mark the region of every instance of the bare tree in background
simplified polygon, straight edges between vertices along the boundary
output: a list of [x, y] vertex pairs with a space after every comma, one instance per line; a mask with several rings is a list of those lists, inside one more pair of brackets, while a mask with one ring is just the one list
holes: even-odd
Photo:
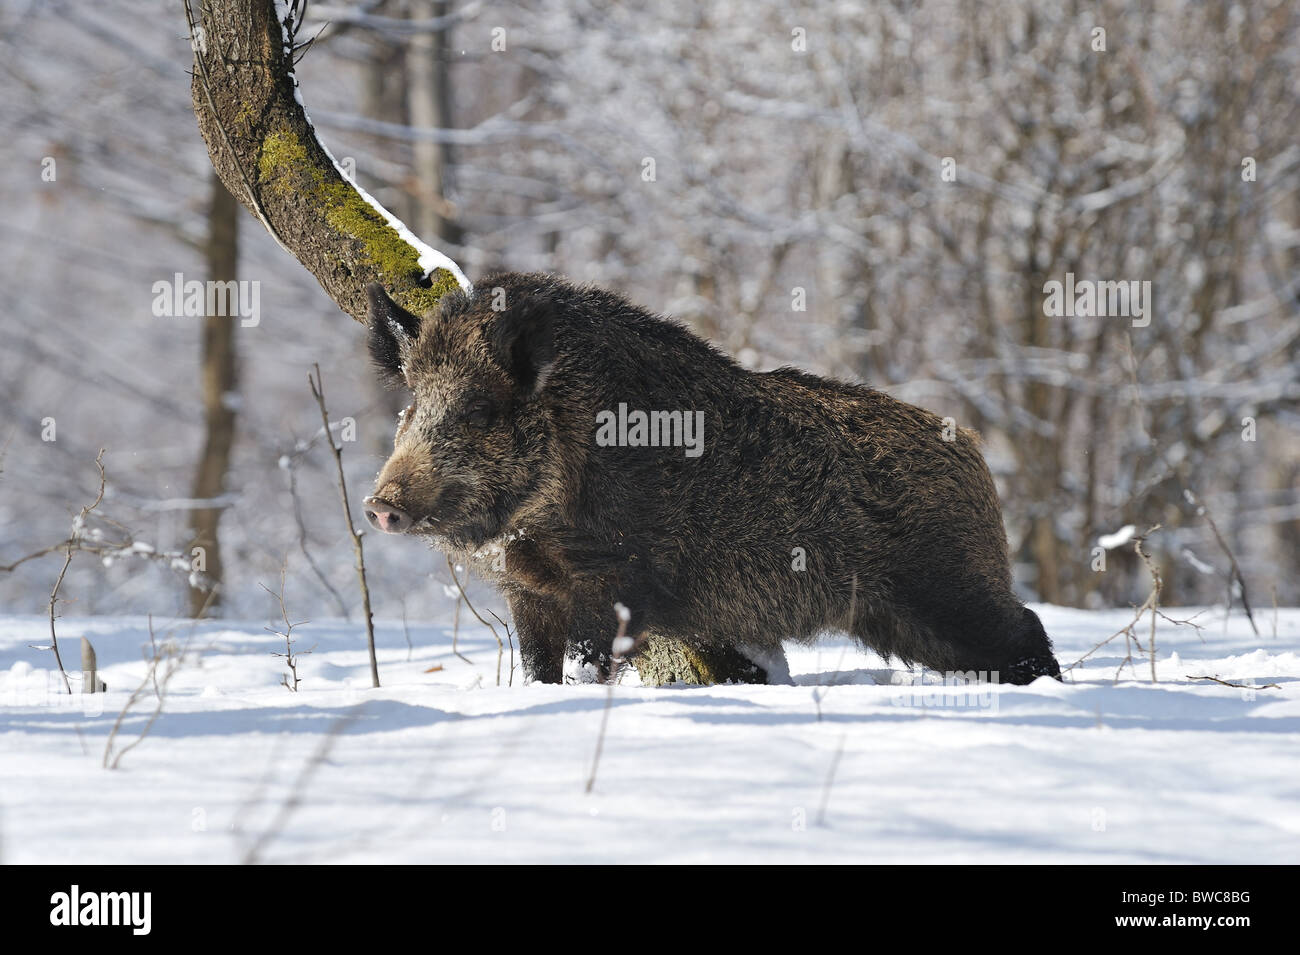
[[[868, 383], [979, 429], [1003, 496], [1009, 536], [1024, 594], [1087, 607], [1141, 602], [1150, 587], [1132, 553], [1112, 550], [1104, 573], [1090, 565], [1098, 536], [1125, 524], [1165, 526], [1150, 548], [1171, 602], [1222, 601], [1226, 558], [1185, 490], [1207, 506], [1255, 594], [1300, 600], [1300, 178], [1299, 13], [1294, 3], [1162, 3], [1101, 9], [1018, 0], [779, 4], [773, 0], [653, 3], [523, 0], [507, 7], [383, 0], [334, 0], [311, 8], [303, 39], [330, 23], [297, 66], [317, 125], [380, 201], [423, 232], [417, 153], [441, 157], [442, 198], [454, 200], [461, 264], [548, 270], [615, 288], [647, 306], [679, 317], [759, 369], [791, 364]], [[0, 17], [0, 68], [23, 94], [0, 101], [3, 162], [0, 274], [11, 294], [0, 355], [0, 411], [14, 429], [6, 464], [0, 520], [14, 530], [13, 556], [63, 531], [52, 518], [81, 500], [77, 464], [110, 447], [113, 506], [163, 547], [182, 549], [192, 528], [172, 489], [192, 484], [202, 408], [184, 400], [200, 323], [147, 317], [150, 282], [202, 267], [208, 197], [207, 162], [176, 75], [185, 33], [179, 7], [46, 1]], [[288, 498], [273, 492], [284, 417], [310, 413], [285, 365], [321, 361], [339, 403], [378, 444], [388, 443], [390, 412], [356, 354], [360, 336], [258, 229], [243, 234], [245, 278], [261, 277], [272, 320], [241, 333], [244, 404], [238, 420], [240, 502], [221, 516], [227, 612], [252, 612], [264, 578], [298, 537]], [[1157, 305], [1151, 324], [1044, 315], [1042, 283], [1073, 271], [1079, 278], [1151, 280]], [[74, 562], [69, 581], [95, 611], [141, 608], [158, 581], [117, 571], [102, 581]], [[378, 576], [409, 593], [414, 614], [444, 609], [421, 588], [429, 567], [402, 547], [372, 554]], [[446, 67], [451, 117], [414, 112], [413, 93], [437, 113], [433, 85], [414, 89], [408, 68]], [[44, 585], [23, 566], [0, 584], [0, 599], [36, 612]], [[307, 461], [298, 474], [303, 499], [330, 494], [331, 475]], [[35, 421], [58, 418], [59, 440], [42, 442]], [[58, 183], [39, 181], [41, 157], [59, 161]], [[322, 562], [347, 560], [321, 538]], [[1105, 49], [1092, 49], [1095, 27], [1107, 29]], [[373, 463], [354, 455], [354, 481]]]
[[[408, 80], [409, 121], [413, 126], [433, 130], [451, 128], [451, 98], [446, 29], [419, 32], [411, 38], [406, 55], [406, 69]], [[414, 172], [418, 190], [415, 222], [417, 234], [441, 241], [440, 245], [461, 245], [461, 230], [454, 218], [454, 211], [448, 199], [446, 186], [452, 162], [451, 146], [445, 142], [421, 140], [414, 145]], [[409, 0], [411, 20], [432, 20], [446, 15], [448, 4], [434, 0]]]
[[[207, 574], [215, 591], [211, 593], [191, 586], [189, 593], [191, 617], [207, 616], [220, 606], [223, 565], [218, 527], [225, 504], [219, 500], [225, 492], [238, 415], [238, 357], [235, 333], [238, 321], [233, 315], [205, 315], [203, 326], [200, 378], [204, 413], [204, 439], [195, 474], [192, 495], [196, 502], [211, 501], [213, 505], [192, 510], [192, 546], [202, 548]], [[236, 282], [238, 274], [238, 224], [239, 206], [214, 172], [211, 176], [211, 201], [209, 213], [209, 233], [205, 251], [208, 281]]]

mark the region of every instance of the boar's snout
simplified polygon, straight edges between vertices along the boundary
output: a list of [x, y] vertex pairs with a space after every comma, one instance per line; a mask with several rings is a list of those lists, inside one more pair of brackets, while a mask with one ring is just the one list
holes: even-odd
[[404, 533], [410, 529], [413, 522], [410, 516], [404, 511], [377, 497], [366, 497], [363, 503], [364, 513], [369, 523], [377, 529], [389, 533], [399, 534]]

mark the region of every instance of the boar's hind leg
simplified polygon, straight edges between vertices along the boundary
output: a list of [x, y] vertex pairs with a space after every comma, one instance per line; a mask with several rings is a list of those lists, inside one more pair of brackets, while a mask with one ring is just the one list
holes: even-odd
[[975, 672], [979, 678], [1014, 684], [1027, 684], [1043, 674], [1059, 679], [1059, 666], [1052, 651], [1052, 646], [1036, 614], [1008, 598], [1004, 600], [976, 600], [959, 615], [933, 616], [930, 621], [934, 639], [923, 654], [917, 654], [916, 662], [939, 671]]
[[975, 674], [978, 678], [1023, 685], [1045, 674], [1059, 679], [1059, 668], [1050, 642], [1037, 616], [1010, 597], [1001, 598], [980, 589], [950, 587], [919, 594], [899, 593], [893, 601], [859, 603], [852, 630], [860, 641], [886, 658], [895, 657], [910, 665], [919, 665], [938, 674]]
[[1059, 666], [1053, 653], [1051, 644], [1036, 614], [1008, 598], [978, 612], [970, 612], [964, 620], [951, 624], [939, 632], [947, 635], [956, 657], [954, 669], [961, 671], [977, 671], [982, 679], [995, 679], [999, 682], [1021, 685], [1030, 683], [1039, 676], [1047, 675], [1059, 679]]
[[558, 601], [525, 592], [514, 592], [509, 597], [510, 610], [515, 622], [516, 633], [526, 680], [530, 682], [562, 683], [566, 636], [568, 628], [568, 614]]

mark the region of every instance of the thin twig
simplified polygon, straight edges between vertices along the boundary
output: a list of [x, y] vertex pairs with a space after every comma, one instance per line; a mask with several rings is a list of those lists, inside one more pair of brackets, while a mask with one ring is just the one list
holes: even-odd
[[[151, 659], [156, 658], [159, 654], [159, 650], [155, 633], [152, 614], [148, 614], [147, 619], [148, 631], [150, 642], [151, 652]], [[161, 698], [161, 689], [156, 678], [156, 669], [152, 669], [150, 674], [156, 698]]]
[[1133, 389], [1133, 400], [1137, 414], [1137, 423], [1147, 440], [1151, 451], [1165, 466], [1164, 476], [1174, 476], [1182, 487], [1185, 500], [1197, 510], [1198, 516], [1204, 517], [1219, 547], [1227, 557], [1230, 565], [1228, 580], [1227, 604], [1230, 611], [1232, 600], [1232, 583], [1235, 578], [1241, 594], [1243, 607], [1254, 632], [1258, 636], [1258, 631], [1249, 602], [1246, 582], [1234, 554], [1223, 537], [1206, 504], [1191, 488], [1189, 483], [1184, 477], [1183, 465], [1171, 462], [1166, 453], [1146, 426], [1140, 386], [1137, 374], [1137, 362], [1130, 331], [1125, 338], [1129, 362], [1129, 368]]
[[[461, 612], [461, 606], [464, 599], [464, 594], [460, 589], [458, 584], [456, 584], [456, 601], [454, 609], [452, 650], [453, 654], [457, 656], [468, 664], [472, 664], [468, 657], [459, 651], [458, 646], [458, 640]], [[453, 581], [455, 576], [453, 572]], [[450, 566], [450, 558], [448, 560]]]
[[[131, 694], [116, 720], [106, 742], [102, 764], [104, 768], [114, 770], [118, 768], [122, 758], [144, 740], [161, 714], [165, 700], [166, 690], [170, 680], [179, 669], [188, 646], [178, 649], [174, 643], [165, 643], [159, 646], [155, 637], [151, 615], [149, 621], [149, 632], [152, 655], [146, 675]], [[128, 713], [152, 683], [157, 703], [142, 729], [135, 739], [114, 754], [113, 749], [114, 743]], [[157, 675], [158, 669], [165, 662], [166, 666], [160, 683]], [[191, 640], [194, 632], [191, 628]]]
[[504, 644], [494, 626], [479, 614], [473, 605], [458, 578], [451, 557], [447, 556], [448, 567], [458, 592], [471, 612], [481, 623], [489, 628], [498, 644], [498, 649], [496, 685], [500, 686], [500, 673], [502, 660], [504, 653]]
[[97, 512], [95, 520], [119, 532], [115, 539], [106, 538], [98, 526], [87, 536], [86, 525], [91, 515], [103, 501], [106, 489], [106, 475], [102, 460], [106, 450], [101, 448], [95, 460], [100, 479], [96, 498], [91, 504], [84, 506], [72, 523], [68, 537], [57, 543], [36, 550], [7, 565], [0, 565], [0, 573], [11, 572], [26, 562], [62, 552], [64, 560], [50, 596], [50, 616], [51, 646], [39, 648], [53, 650], [66, 686], [68, 682], [62, 663], [55, 628], [55, 610], [59, 592], [74, 553], [88, 553], [98, 556], [105, 565], [119, 558], [136, 558], [164, 565], [170, 570], [183, 572], [189, 575], [191, 586], [209, 591], [203, 607], [208, 607], [215, 596], [214, 584], [206, 575], [193, 569], [190, 555], [181, 552], [160, 550], [146, 543], [136, 541], [132, 533], [123, 524]]
[[1217, 543], [1228, 559], [1230, 567], [1227, 598], [1228, 607], [1230, 611], [1232, 599], [1232, 580], [1237, 581], [1243, 607], [1255, 635], [1259, 635], [1248, 596], [1246, 582], [1234, 554], [1223, 537], [1206, 504], [1191, 488], [1184, 486], [1184, 495], [1187, 500], [1207, 522]]
[[1144, 541], [1144, 537], [1139, 537], [1135, 543], [1135, 550], [1146, 566], [1153, 580], [1153, 586], [1148, 601], [1151, 612], [1151, 621], [1149, 643], [1148, 647], [1150, 660], [1151, 678], [1152, 683], [1157, 683], [1156, 666], [1156, 648], [1155, 635], [1157, 623], [1159, 600], [1163, 587], [1163, 580], [1151, 556], [1144, 551], [1142, 545]]
[[83, 506], [78, 516], [73, 522], [72, 531], [67, 543], [65, 558], [49, 597], [49, 625], [51, 637], [51, 647], [68, 695], [72, 693], [69, 680], [61, 658], [55, 624], [58, 595], [75, 551], [74, 544], [80, 537], [87, 518], [102, 502], [105, 490], [106, 478], [102, 460], [105, 450], [101, 448], [95, 460], [100, 477], [98, 492], [93, 502], [87, 506]]
[[[281, 685], [296, 693], [301, 682], [296, 669], [298, 656], [311, 653], [315, 647], [304, 651], [295, 651], [293, 647], [292, 631], [296, 626], [300, 626], [308, 621], [290, 622], [283, 598], [287, 569], [287, 559], [281, 566], [279, 592], [273, 592], [263, 584], [258, 583], [267, 593], [276, 598], [285, 627], [283, 631], [276, 630], [271, 627], [264, 627], [267, 631], [284, 639], [286, 647], [285, 653], [272, 652], [272, 656], [283, 657], [290, 672], [282, 676]], [[292, 683], [288, 680], [291, 675]]]
[[292, 500], [295, 520], [299, 531], [298, 538], [299, 549], [306, 559], [315, 576], [336, 604], [344, 620], [350, 623], [350, 612], [345, 601], [329, 580], [310, 551], [308, 544], [308, 534], [297, 489], [297, 476], [296, 467], [299, 457], [314, 446], [314, 439], [296, 448], [292, 454], [286, 455], [289, 478], [289, 489]]
[[1255, 689], [1282, 688], [1277, 684], [1265, 684], [1257, 686], [1226, 681], [1213, 676], [1204, 676], [1186, 675], [1186, 678], [1192, 680], [1208, 680], [1229, 687], [1254, 690]]
[[410, 662], [413, 654], [413, 646], [410, 635], [407, 616], [407, 608], [404, 594], [401, 599], [403, 635], [408, 648], [408, 652], [406, 662]]
[[627, 627], [630, 620], [630, 613], [622, 603], [615, 603], [614, 608], [619, 622], [617, 632], [611, 648], [612, 652], [612, 666], [607, 685], [607, 693], [595, 750], [589, 776], [586, 783], [585, 792], [589, 794], [593, 789], [602, 753], [616, 686], [621, 668], [626, 658], [634, 653], [647, 637], [648, 631], [633, 640], [626, 636]]
[[[1135, 644], [1139, 651], [1149, 653], [1152, 683], [1157, 682], [1155, 634], [1157, 617], [1172, 619], [1159, 611], [1159, 601], [1163, 586], [1163, 580], [1151, 556], [1142, 547], [1147, 538], [1162, 527], [1158, 523], [1134, 538], [1134, 549], [1152, 576], [1153, 585], [1144, 602], [1136, 609], [1134, 618], [1125, 626], [1100, 642], [1062, 672], [1068, 672], [1081, 664], [1104, 646], [1120, 636], [1125, 636], [1126, 655], [1116, 672], [1116, 681], [1124, 667], [1132, 663], [1132, 648]], [[1151, 615], [1151, 630], [1148, 647], [1144, 648], [1134, 629], [1149, 611]], [[1171, 620], [1174, 624], [1191, 623], [1187, 621]]]
[[[70, 537], [28, 554], [9, 565], [0, 565], [0, 573], [9, 572], [29, 561], [71, 549], [78, 553], [89, 553], [109, 561], [121, 558], [139, 558], [159, 564], [166, 564], [170, 570], [183, 570], [210, 588], [212, 583], [205, 573], [191, 570], [191, 559], [189, 555], [178, 551], [159, 551], [142, 542], [136, 542], [129, 533], [120, 540], [88, 539], [82, 536]], [[98, 515], [99, 520], [125, 531], [120, 524], [102, 515]]]
[[352, 542], [355, 556], [355, 564], [360, 584], [367, 635], [372, 684], [375, 689], [380, 686], [375, 645], [374, 629], [370, 596], [366, 574], [362, 536], [357, 530], [352, 518], [343, 465], [341, 448], [334, 442], [323, 392], [323, 381], [318, 364], [314, 364], [315, 376], [309, 373], [309, 385], [320, 410], [326, 439], [334, 455], [344, 515]]
[[293, 60], [293, 65], [296, 67], [314, 44], [324, 30], [331, 25], [331, 21], [326, 21], [314, 35], [306, 41], [302, 43], [294, 43], [293, 48], [293, 52], [297, 54]]
[[73, 538], [69, 538], [28, 554], [7, 565], [0, 565], [0, 572], [11, 572], [26, 562], [63, 550], [68, 547], [76, 545], [77, 541]]
[[513, 673], [515, 668], [513, 638], [509, 624], [493, 611], [489, 609], [489, 613], [501, 624], [505, 631], [510, 654], [509, 665], [508, 686], [513, 686]]
[[55, 624], [56, 617], [55, 608], [60, 587], [72, 558], [73, 550], [69, 547], [63, 564], [50, 595], [49, 602], [49, 626], [51, 637], [51, 645], [59, 671], [62, 677], [67, 693], [71, 695], [70, 683], [61, 658]]

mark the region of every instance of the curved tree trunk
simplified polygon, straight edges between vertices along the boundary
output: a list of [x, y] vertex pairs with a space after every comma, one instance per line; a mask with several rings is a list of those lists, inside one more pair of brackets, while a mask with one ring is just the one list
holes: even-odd
[[[300, 0], [205, 0], [185, 0], [195, 58], [192, 92], [195, 113], [214, 168], [226, 187], [267, 229], [280, 245], [316, 277], [325, 291], [347, 314], [364, 324], [368, 309], [365, 286], [378, 280], [405, 309], [420, 315], [434, 307], [445, 292], [470, 284], [452, 260], [421, 242], [401, 223], [342, 173], [315, 133], [298, 94], [293, 62], [300, 11]], [[701, 653], [662, 637], [652, 637], [641, 651], [639, 670], [645, 683], [763, 682], [766, 676], [738, 655]]]
[[259, 219], [277, 241], [316, 277], [327, 294], [348, 314], [363, 323], [367, 313], [366, 284], [380, 281], [403, 307], [418, 314], [429, 311], [445, 291], [470, 285], [452, 260], [419, 241], [405, 226], [344, 176], [317, 137], [298, 96], [292, 65], [298, 13], [297, 1], [278, 4], [273, 0], [208, 0], [199, 10], [187, 0], [195, 55], [192, 95], [199, 127], [217, 173], [230, 191]]

